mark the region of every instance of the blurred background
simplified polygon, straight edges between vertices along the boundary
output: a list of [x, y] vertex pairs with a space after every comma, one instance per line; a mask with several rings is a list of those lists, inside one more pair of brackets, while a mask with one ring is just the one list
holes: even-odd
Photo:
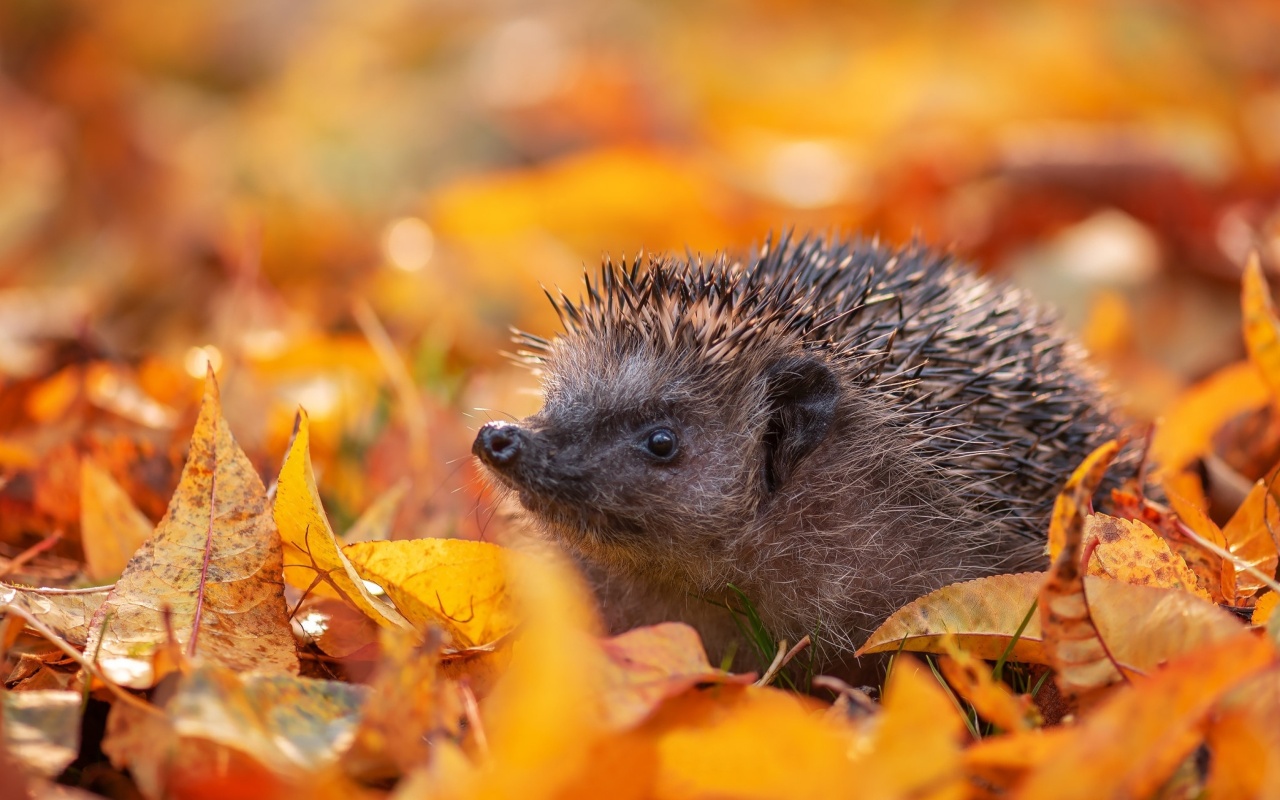
[[545, 335], [556, 326], [539, 284], [569, 288], [605, 254], [747, 248], [775, 230], [876, 233], [893, 242], [918, 237], [1034, 289], [1083, 335], [1139, 420], [1153, 419], [1193, 380], [1240, 356], [1237, 282], [1246, 253], [1257, 248], [1268, 270], [1280, 264], [1280, 7], [1272, 0], [786, 2], [347, 0], [0, 0], [0, 554], [9, 555], [58, 530], [57, 553], [76, 555], [80, 458], [103, 462], [148, 516], [159, 518], [177, 479], [206, 361], [218, 367], [231, 428], [269, 482], [278, 469], [299, 402], [309, 410], [320, 486], [337, 531], [408, 476], [395, 534], [487, 536], [492, 510], [470, 467], [469, 442], [479, 422], [536, 408], [536, 378], [503, 360], [511, 324]]

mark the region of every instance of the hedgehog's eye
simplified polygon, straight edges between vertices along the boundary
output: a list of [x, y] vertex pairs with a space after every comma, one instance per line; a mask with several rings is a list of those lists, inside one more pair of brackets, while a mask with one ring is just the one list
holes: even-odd
[[677, 441], [675, 433], [667, 428], [656, 428], [647, 434], [643, 442], [643, 446], [647, 454], [658, 460], [667, 461], [674, 457], [677, 449]]

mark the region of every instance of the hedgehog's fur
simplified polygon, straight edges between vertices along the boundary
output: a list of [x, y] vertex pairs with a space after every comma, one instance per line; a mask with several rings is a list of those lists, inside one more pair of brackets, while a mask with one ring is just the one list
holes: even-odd
[[[766, 245], [752, 261], [649, 258], [621, 266], [607, 262], [579, 301], [551, 296], [566, 331], [552, 340], [521, 333], [525, 356], [544, 374], [545, 407], [519, 426], [497, 423], [483, 429], [474, 449], [501, 487], [516, 493], [532, 522], [580, 558], [599, 586], [607, 618], [614, 627], [682, 617], [699, 626], [714, 652], [737, 636], [728, 612], [718, 608], [731, 584], [747, 594], [773, 633], [794, 640], [817, 629], [839, 659], [889, 612], [920, 594], [956, 580], [1041, 566], [1044, 538], [1055, 492], [1081, 458], [1117, 430], [1076, 348], [1021, 291], [983, 278], [922, 246], [891, 249], [873, 241], [805, 239]], [[682, 448], [671, 463], [658, 463], [638, 452], [637, 438], [658, 424], [674, 431]], [[497, 463], [488, 437], [515, 450], [513, 463]]]

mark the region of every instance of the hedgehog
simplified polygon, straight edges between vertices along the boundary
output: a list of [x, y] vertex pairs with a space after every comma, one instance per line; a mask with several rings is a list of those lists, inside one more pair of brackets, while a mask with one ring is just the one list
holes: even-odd
[[713, 658], [735, 650], [742, 635], [734, 616], [748, 603], [770, 634], [794, 642], [807, 634], [821, 641], [819, 668], [851, 667], [856, 646], [895, 609], [953, 581], [1045, 567], [1045, 535], [1057, 491], [1082, 458], [1121, 429], [1079, 347], [1023, 290], [980, 276], [969, 266], [917, 242], [900, 248], [863, 238], [781, 237], [745, 258], [650, 257], [604, 264], [579, 299], [547, 292], [564, 328], [551, 339], [517, 331], [521, 357], [542, 376], [544, 406], [521, 423], [489, 422], [479, 430], [472, 449], [493, 484], [535, 529], [573, 554], [596, 591], [605, 622], [614, 632], [666, 620], [684, 620], [698, 629]]

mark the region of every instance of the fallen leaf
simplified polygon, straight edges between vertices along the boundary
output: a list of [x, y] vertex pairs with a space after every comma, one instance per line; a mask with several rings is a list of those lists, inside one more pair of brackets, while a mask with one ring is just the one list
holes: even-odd
[[1119, 451], [1119, 443], [1113, 440], [1099, 446], [1076, 468], [1056, 498], [1051, 520], [1048, 541], [1048, 553], [1051, 562], [1056, 562], [1073, 528], [1082, 525], [1082, 519], [1091, 512], [1091, 501], [1107, 470]]
[[430, 762], [434, 748], [446, 742], [460, 743], [462, 736], [463, 702], [458, 686], [443, 677], [440, 667], [442, 638], [439, 631], [429, 632], [424, 642], [411, 632], [383, 628], [381, 639], [383, 657], [371, 683], [369, 697], [364, 705], [351, 747], [342, 757], [343, 770], [365, 784], [378, 784], [397, 779]]
[[1040, 726], [1043, 722], [1031, 696], [1017, 694], [1007, 685], [993, 679], [991, 665], [954, 646], [946, 657], [939, 658], [938, 665], [943, 675], [957, 694], [976, 710], [981, 717], [1006, 731], [1028, 730]]
[[134, 556], [92, 620], [87, 652], [96, 653], [105, 674], [121, 685], [136, 689], [150, 688], [161, 676], [154, 673], [153, 658], [169, 639], [165, 616], [168, 611], [174, 640], [186, 646], [187, 654], [235, 669], [298, 672], [296, 648], [285, 609], [280, 542], [263, 485], [246, 456], [235, 443], [221, 413], [216, 381], [210, 372], [180, 484], [154, 534]]
[[1152, 438], [1149, 459], [1161, 471], [1179, 472], [1183, 470], [1196, 459], [1210, 451], [1214, 435], [1226, 422], [1243, 413], [1265, 407], [1271, 399], [1271, 393], [1253, 363], [1241, 362], [1223, 368], [1185, 392], [1177, 402], [1166, 411]]
[[[1270, 489], [1268, 478], [1257, 481], [1233, 516], [1221, 530], [1227, 549], [1245, 565], [1252, 567], [1268, 577], [1275, 577], [1278, 559], [1275, 532], [1280, 531], [1280, 503]], [[1266, 584], [1262, 578], [1237, 564], [1235, 568], [1236, 593], [1231, 605], [1240, 605], [1248, 601]]]
[[982, 785], [988, 786], [996, 797], [1006, 796], [1021, 783], [1027, 773], [1054, 758], [1071, 740], [1075, 733], [1074, 729], [1059, 726], [1045, 729], [1037, 728], [999, 736], [984, 738], [965, 749], [962, 756], [965, 772]]
[[97, 581], [110, 580], [121, 574], [132, 556], [150, 536], [154, 527], [151, 522], [133, 503], [127, 494], [107, 471], [97, 464], [93, 458], [86, 456], [81, 461], [81, 539], [85, 554], [86, 570], [89, 576]]
[[165, 705], [147, 710], [119, 702], [112, 706], [102, 747], [115, 767], [128, 768], [148, 798], [191, 796], [194, 789], [203, 797], [216, 786], [241, 786], [238, 797], [248, 790], [258, 797], [311, 796], [307, 788], [320, 775], [332, 780], [337, 771], [325, 769], [335, 764], [355, 728], [368, 689], [358, 685], [277, 674], [240, 675], [225, 667], [207, 664], [178, 679]]
[[321, 504], [310, 459], [309, 419], [305, 410], [299, 409], [294, 440], [287, 454], [279, 477], [272, 511], [284, 545], [284, 573], [286, 581], [305, 592], [343, 599], [364, 613], [381, 626], [412, 630], [412, 624], [397, 610], [371, 594], [354, 567], [343, 553]]
[[1224, 697], [1209, 719], [1206, 740], [1211, 754], [1208, 779], [1205, 787], [1207, 798], [1280, 798], [1280, 719], [1280, 669], [1273, 668], [1242, 683]]
[[1132, 584], [1182, 589], [1212, 601], [1210, 593], [1199, 587], [1196, 576], [1184, 561], [1170, 549], [1169, 545], [1143, 522], [1136, 520], [1127, 520], [1100, 514], [1094, 514], [1085, 519], [1084, 537], [1086, 541], [1096, 540], [1098, 544], [1093, 550], [1089, 565], [1089, 574], [1108, 577]]
[[1255, 249], [1250, 255], [1243, 274], [1241, 300], [1243, 319], [1243, 333], [1250, 360], [1256, 367], [1270, 390], [1273, 401], [1280, 400], [1280, 324], [1273, 306], [1269, 287], [1263, 274], [1258, 253]]
[[75, 590], [21, 587], [0, 583], [0, 612], [8, 605], [15, 605], [25, 609], [72, 645], [83, 647], [88, 643], [91, 622], [94, 615], [107, 598], [111, 587], [99, 587]]
[[1274, 614], [1278, 604], [1280, 604], [1280, 595], [1274, 592], [1270, 592], [1260, 597], [1254, 608], [1251, 618], [1251, 624], [1258, 627], [1262, 627], [1266, 626]]
[[1244, 631], [1225, 643], [1191, 652], [1148, 677], [1136, 679], [1132, 685], [1119, 687], [1082, 721], [1076, 734], [1063, 742], [1061, 749], [1027, 777], [1015, 796], [1043, 800], [1107, 797], [1149, 797], [1203, 739], [1202, 725], [1223, 694], [1274, 663], [1277, 655], [1269, 642]]
[[[1207, 549], [1183, 534], [1178, 540], [1179, 550], [1188, 557], [1187, 563], [1209, 590], [1212, 598], [1216, 602], [1234, 604], [1237, 581], [1234, 563]], [[1220, 527], [1210, 518], [1203, 507], [1187, 500], [1167, 484], [1165, 490], [1178, 521], [1200, 536], [1223, 550], [1227, 550], [1227, 542]]]
[[1054, 670], [1056, 683], [1065, 699], [1083, 704], [1091, 703], [1108, 687], [1122, 680], [1122, 676], [1092, 620], [1081, 567], [1085, 518], [1090, 510], [1090, 502], [1119, 446], [1113, 440], [1094, 450], [1075, 471], [1056, 499], [1051, 530], [1051, 553], [1053, 532], [1058, 531], [1059, 552], [1052, 556], [1052, 564], [1039, 594], [1039, 614], [1044, 637], [1045, 654]]
[[[874, 632], [858, 654], [894, 652], [899, 649], [947, 655], [947, 637], [954, 636], [956, 645], [982, 659], [995, 660], [1003, 654], [1034, 603], [1045, 573], [1026, 573], [1017, 575], [998, 575], [944, 587], [900, 609]], [[1172, 658], [1238, 635], [1243, 624], [1234, 614], [1185, 591], [1134, 585], [1088, 575], [1084, 582], [1094, 620], [1115, 661], [1126, 673], [1143, 674]], [[1048, 665], [1039, 615], [1033, 615], [1009, 655], [1009, 660]]]
[[357, 543], [342, 549], [360, 576], [383, 587], [413, 625], [420, 629], [430, 625], [438, 625], [451, 636], [451, 648], [464, 649], [492, 643], [511, 632], [517, 623], [515, 608], [507, 588], [508, 581], [507, 566], [512, 555], [490, 543], [456, 539], [416, 539]]
[[38, 690], [34, 691], [0, 691], [0, 748], [5, 750], [32, 773], [49, 778], [57, 777], [76, 757], [80, 748], [81, 710], [83, 700], [80, 692], [57, 690]]
[[637, 724], [651, 713], [664, 700], [704, 683], [751, 683], [755, 676], [751, 674], [735, 676], [710, 666], [698, 633], [689, 625], [671, 622], [635, 629], [599, 642], [606, 662], [604, 666], [604, 700], [607, 725], [615, 729], [626, 729]]

